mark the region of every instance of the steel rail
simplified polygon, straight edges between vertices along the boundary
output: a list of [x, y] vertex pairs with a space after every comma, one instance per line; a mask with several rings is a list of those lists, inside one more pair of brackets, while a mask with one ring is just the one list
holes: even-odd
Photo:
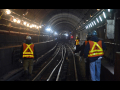
[[37, 77], [33, 77], [35, 78], [31, 81], [35, 81], [38, 77], [39, 75], [40, 77], [40, 75], [47, 67], [54, 59], [57, 55], [60, 50], [60, 47], [56, 54], [45, 67], [35, 76]]
[[[62, 62], [60, 67], [58, 73], [56, 80], [57, 82], [59, 79], [61, 70], [63, 65], [64, 59], [66, 53], [66, 49], [65, 47], [65, 52], [63, 56], [63, 52], [62, 55], [61, 62], [62, 60]], [[62, 45], [62, 51], [64, 50]]]
[[[54, 69], [52, 71], [47, 80], [48, 81], [50, 81], [51, 78], [57, 67], [58, 67], [62, 60], [62, 57], [61, 59]], [[62, 52], [63, 54], [63, 51]]]
[[76, 81], [78, 81], [77, 71], [76, 67], [75, 58], [74, 54], [71, 48], [66, 44], [69, 48], [71, 51], [73, 55], [74, 63], [75, 75]]

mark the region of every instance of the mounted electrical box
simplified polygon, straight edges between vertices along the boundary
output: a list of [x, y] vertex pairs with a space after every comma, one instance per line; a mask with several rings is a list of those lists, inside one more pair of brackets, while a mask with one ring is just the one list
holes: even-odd
[[115, 27], [115, 21], [113, 20], [107, 20], [106, 31], [106, 35], [108, 39], [114, 39], [114, 35]]

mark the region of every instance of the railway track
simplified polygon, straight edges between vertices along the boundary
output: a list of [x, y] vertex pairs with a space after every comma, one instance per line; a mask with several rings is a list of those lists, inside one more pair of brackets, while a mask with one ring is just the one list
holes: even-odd
[[[17, 75], [20, 76], [16, 79], [10, 79], [7, 81], [78, 81], [78, 77], [77, 73], [76, 64], [75, 57], [71, 48], [68, 44], [62, 43], [58, 43], [56, 47], [56, 49], [52, 55], [50, 55], [52, 54], [46, 55], [52, 51], [52, 49], [43, 55], [38, 58], [38, 62], [40, 63], [35, 64], [33, 69], [32, 78], [30, 79], [24, 79], [22, 75]], [[43, 60], [40, 60], [41, 59]]]

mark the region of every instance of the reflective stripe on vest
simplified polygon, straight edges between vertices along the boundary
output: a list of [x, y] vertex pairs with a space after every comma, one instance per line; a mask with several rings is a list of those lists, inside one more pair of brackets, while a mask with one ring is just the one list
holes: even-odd
[[33, 54], [34, 50], [33, 47], [34, 49], [34, 44], [27, 44], [23, 43], [23, 58], [34, 58], [34, 52]]
[[90, 47], [90, 48], [89, 52], [88, 57], [95, 57], [104, 55], [102, 47], [102, 41], [100, 41], [97, 43], [98, 42], [89, 41]]
[[76, 40], [76, 45], [79, 45], [79, 40]]

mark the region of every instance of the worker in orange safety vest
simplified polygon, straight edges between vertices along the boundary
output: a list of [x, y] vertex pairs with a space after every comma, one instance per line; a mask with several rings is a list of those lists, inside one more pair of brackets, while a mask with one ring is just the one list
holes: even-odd
[[100, 77], [101, 65], [101, 60], [104, 54], [103, 50], [107, 49], [106, 48], [106, 45], [105, 44], [102, 40], [98, 39], [97, 34], [98, 33], [94, 30], [92, 33], [92, 36], [85, 47], [84, 52], [84, 56], [85, 60], [88, 56], [89, 59], [90, 65], [90, 72], [91, 80], [94, 81], [100, 81]]
[[[36, 60], [35, 48], [34, 44], [31, 43], [31, 37], [30, 36], [26, 36], [26, 42], [22, 44], [20, 55], [20, 59], [23, 59], [24, 75], [24, 78], [31, 78], [32, 76], [33, 64], [33, 60]], [[29, 66], [29, 71], [28, 69]]]
[[80, 45], [79, 43], [80, 43], [79, 37], [77, 37], [75, 41], [76, 49], [74, 52], [75, 53], [77, 53], [79, 49]]

